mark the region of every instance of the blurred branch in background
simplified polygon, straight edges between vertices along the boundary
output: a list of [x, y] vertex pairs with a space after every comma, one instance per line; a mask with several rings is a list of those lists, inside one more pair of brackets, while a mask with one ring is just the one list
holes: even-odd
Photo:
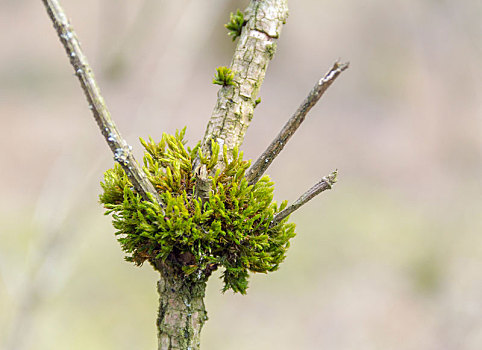
[[[7, 285], [16, 286], [9, 289], [10, 298], [15, 301], [15, 307], [10, 319], [5, 320], [4, 333], [4, 339], [0, 344], [4, 350], [13, 350], [32, 349], [34, 343], [36, 310], [41, 307], [44, 302], [62, 291], [70, 278], [82, 251], [78, 249], [80, 232], [85, 229], [79, 222], [88, 222], [89, 211], [84, 208], [91, 203], [84, 203], [78, 200], [86, 189], [92, 186], [92, 182], [100, 166], [100, 161], [96, 162], [86, 176], [72, 167], [71, 153], [60, 155], [47, 177], [34, 209], [32, 220], [34, 226], [39, 227], [34, 239], [30, 245], [28, 255], [23, 267], [5, 260], [5, 254], [0, 254], [0, 271]], [[14, 278], [18, 279], [15, 284]]]
[[[99, 61], [103, 63], [102, 70], [102, 75], [111, 80], [121, 79], [130, 71], [134, 58], [134, 54], [138, 53], [147, 44], [151, 44], [153, 39], [152, 32], [160, 24], [165, 25], [165, 20], [168, 14], [166, 11], [165, 1], [161, 0], [146, 0], [142, 1], [137, 10], [134, 19], [128, 23], [125, 14], [128, 4], [115, 0], [99, 1], [100, 10], [99, 33], [100, 37], [99, 44]], [[159, 32], [164, 33], [168, 32], [165, 27], [164, 30], [159, 30]], [[124, 36], [119, 35], [124, 31]], [[179, 4], [183, 1], [177, 1]]]
[[[204, 3], [196, 0], [179, 1], [179, 8], [175, 9], [175, 21], [172, 20], [173, 14], [169, 20], [170, 26], [162, 29], [162, 33], [166, 33], [167, 37], [163, 40], [163, 51], [155, 56], [155, 60], [146, 71], [141, 73], [136, 79], [146, 82], [141, 85], [144, 90], [141, 94], [132, 119], [134, 123], [140, 116], [153, 115], [168, 122], [174, 115], [165, 115], [165, 111], [175, 111], [179, 108], [179, 104], [184, 103], [186, 98], [186, 91], [185, 87], [189, 85], [188, 81], [194, 76], [196, 67], [199, 63], [200, 52], [205, 49], [222, 18], [228, 10], [229, 3], [222, 1], [214, 6], [208, 6]], [[159, 93], [161, 83], [166, 86], [162, 94]], [[201, 20], [207, 18], [211, 20]]]

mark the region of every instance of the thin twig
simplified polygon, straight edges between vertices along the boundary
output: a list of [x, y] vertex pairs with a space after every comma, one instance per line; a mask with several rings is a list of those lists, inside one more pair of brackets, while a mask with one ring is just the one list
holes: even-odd
[[281, 151], [287, 142], [295, 132], [304, 120], [307, 114], [310, 110], [318, 101], [324, 93], [329, 87], [344, 70], [348, 68], [349, 63], [340, 63], [337, 61], [330, 70], [326, 73], [324, 77], [318, 81], [307, 97], [288, 121], [276, 137], [264, 152], [251, 167], [245, 176], [249, 183], [253, 184], [257, 182]]
[[64, 11], [57, 0], [42, 0], [57, 32], [61, 42], [65, 49], [87, 99], [90, 108], [103, 136], [114, 154], [114, 158], [122, 167], [128, 176], [136, 191], [141, 194], [144, 199], [149, 199], [149, 193], [158, 201], [161, 201], [154, 187], [149, 181], [134, 157], [131, 148], [123, 138], [114, 123], [105, 103], [86, 57], [82, 50], [78, 39]]
[[300, 197], [291, 205], [277, 214], [271, 222], [270, 227], [273, 227], [279, 224], [279, 223], [293, 212], [309, 201], [317, 195], [326, 190], [331, 189], [337, 180], [337, 176], [338, 172], [335, 169], [331, 174], [327, 176], [322, 178], [320, 182], [317, 183], [307, 191]]

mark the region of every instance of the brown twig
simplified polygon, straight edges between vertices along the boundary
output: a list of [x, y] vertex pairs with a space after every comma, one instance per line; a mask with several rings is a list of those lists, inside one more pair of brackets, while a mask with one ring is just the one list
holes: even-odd
[[114, 155], [114, 159], [120, 164], [128, 176], [136, 191], [141, 194], [143, 198], [147, 200], [151, 194], [157, 201], [161, 202], [160, 198], [152, 184], [148, 180], [132, 153], [131, 148], [123, 138], [117, 129], [103, 98], [87, 59], [81, 48], [79, 41], [64, 11], [57, 0], [42, 0], [57, 32], [61, 42], [65, 49], [87, 99], [90, 108], [103, 136], [106, 140]]
[[288, 207], [277, 214], [271, 222], [270, 227], [273, 227], [279, 224], [279, 223], [293, 212], [309, 201], [317, 195], [326, 190], [331, 189], [337, 180], [337, 176], [338, 172], [335, 169], [331, 174], [327, 176], [322, 178], [320, 182], [317, 183], [296, 200], [293, 204]]
[[342, 63], [336, 62], [333, 66], [325, 75], [322, 79], [320, 79], [294, 114], [288, 121], [283, 128], [269, 146], [250, 168], [245, 176], [249, 183], [253, 184], [257, 182], [285, 146], [287, 142], [305, 119], [306, 115], [310, 110], [319, 100], [324, 93], [335, 80], [344, 70], [348, 68], [349, 63]]

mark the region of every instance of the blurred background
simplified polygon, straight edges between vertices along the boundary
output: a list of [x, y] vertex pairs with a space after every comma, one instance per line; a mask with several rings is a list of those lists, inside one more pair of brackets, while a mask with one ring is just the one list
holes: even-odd
[[[214, 350], [277, 349], [424, 349], [482, 349], [482, 25], [482, 2], [473, 0], [400, 0], [336, 1], [290, 0], [290, 14], [260, 93], [261, 100], [243, 146], [246, 158], [257, 158], [318, 80], [339, 57], [352, 65], [331, 87], [268, 171], [277, 186], [276, 199], [292, 201], [322, 177], [339, 168], [339, 183], [291, 216], [298, 233], [279, 272], [253, 276], [247, 296], [220, 293], [219, 273], [209, 280], [206, 301], [210, 319], [203, 329], [202, 348]], [[113, 166], [113, 158], [92, 117], [77, 80], [40, 1], [0, 0], [0, 148], [3, 154], [0, 175], [0, 349], [156, 349], [157, 274], [148, 265], [138, 268], [125, 262], [109, 219], [98, 202], [103, 171]], [[162, 132], [171, 133], [187, 125], [187, 137], [193, 145], [202, 137], [219, 89], [211, 83], [216, 66], [229, 65], [234, 47], [223, 26], [232, 11], [246, 8], [248, 1], [228, 0], [63, 0], [63, 4], [81, 40], [116, 123], [140, 159], [142, 152], [138, 136], [159, 138]]]

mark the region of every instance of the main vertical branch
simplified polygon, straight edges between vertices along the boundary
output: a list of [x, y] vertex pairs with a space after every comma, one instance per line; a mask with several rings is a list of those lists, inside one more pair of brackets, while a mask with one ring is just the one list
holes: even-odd
[[[204, 154], [210, 154], [211, 141], [227, 146], [228, 152], [243, 142], [246, 131], [252, 119], [258, 93], [263, 82], [269, 61], [273, 58], [282, 27], [288, 16], [287, 0], [251, 0], [245, 12], [245, 18], [246, 22], [241, 33], [230, 67], [234, 74], [234, 85], [224, 86], [220, 88], [214, 110], [208, 124], [202, 143], [202, 150]], [[196, 195], [202, 199], [206, 199], [210, 190], [209, 174], [204, 166], [197, 161], [194, 168], [197, 173], [196, 190]]]
[[226, 145], [229, 151], [242, 143], [246, 131], [252, 119], [258, 93], [265, 76], [266, 69], [276, 50], [276, 42], [280, 35], [281, 29], [287, 18], [288, 14], [287, 0], [252, 0], [245, 12], [246, 23], [243, 29], [233, 56], [230, 68], [234, 73], [234, 79], [235, 85], [222, 87], [219, 91], [216, 105], [208, 124], [203, 141], [203, 149], [209, 151], [208, 144], [210, 139]]

